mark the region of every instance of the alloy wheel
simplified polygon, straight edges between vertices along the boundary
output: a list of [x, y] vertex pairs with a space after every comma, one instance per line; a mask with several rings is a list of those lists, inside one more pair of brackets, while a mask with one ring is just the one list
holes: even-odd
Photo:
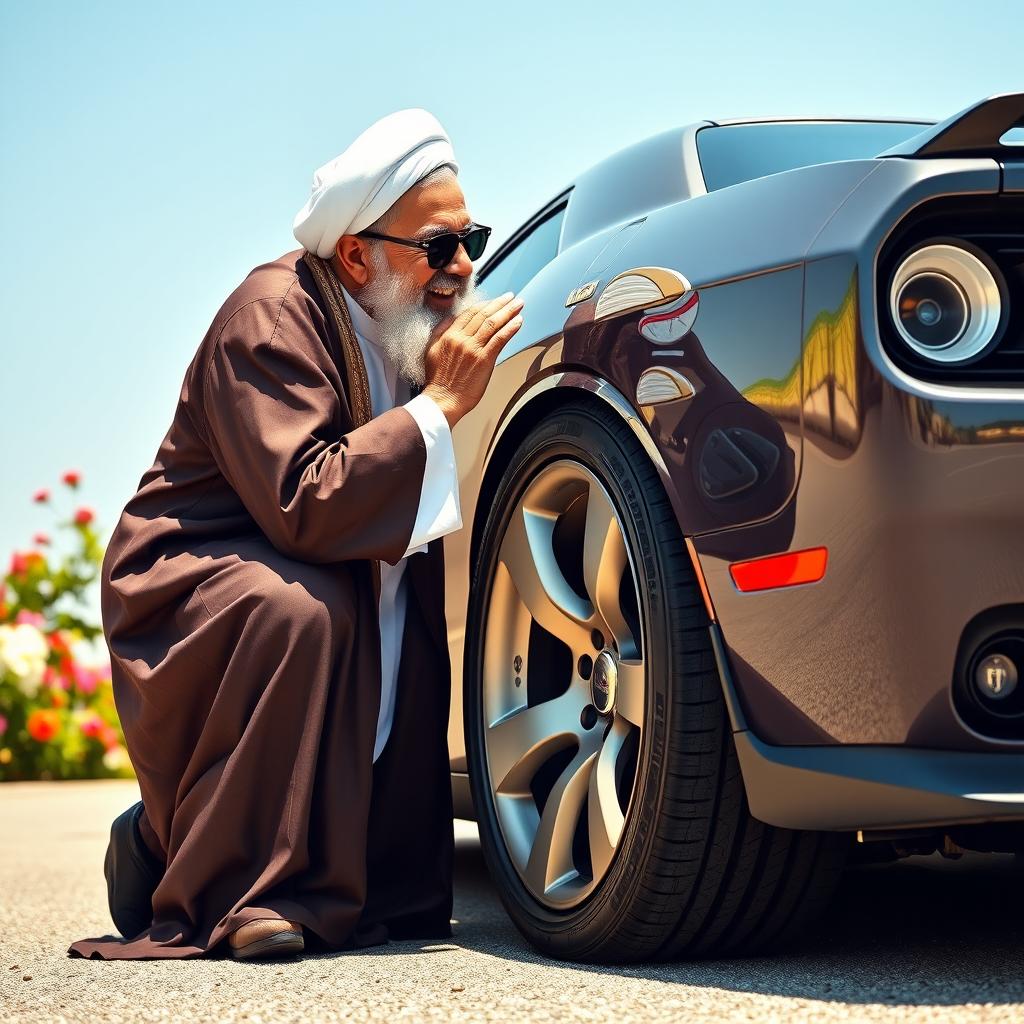
[[607, 873], [622, 840], [636, 784], [645, 715], [647, 669], [638, 578], [623, 523], [607, 490], [588, 467], [567, 458], [546, 463], [525, 485], [505, 526], [485, 611], [482, 694], [484, 748], [494, 809], [511, 861], [529, 892], [544, 905], [557, 909], [573, 907], [587, 898]]

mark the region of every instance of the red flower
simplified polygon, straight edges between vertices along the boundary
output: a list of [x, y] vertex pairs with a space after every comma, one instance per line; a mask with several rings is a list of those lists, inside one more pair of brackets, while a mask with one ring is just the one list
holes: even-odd
[[33, 542], [37, 544], [48, 545], [51, 543], [51, 538], [44, 532], [39, 532], [33, 535]]
[[94, 519], [94, 512], [89, 508], [83, 506], [76, 510], [74, 518], [74, 522], [79, 525], [86, 525]]
[[77, 487], [81, 478], [81, 474], [75, 470], [68, 470], [61, 477], [62, 482], [72, 487]]
[[44, 503], [48, 501], [50, 496], [49, 490], [45, 488], [41, 488], [34, 493], [32, 500], [37, 503]]
[[98, 731], [98, 738], [106, 750], [109, 750], [116, 746], [120, 745], [120, 738], [117, 729], [104, 723]]
[[47, 635], [47, 639], [52, 649], [61, 653], [67, 653], [69, 648], [63, 633], [60, 629], [55, 629]]
[[60, 726], [60, 716], [54, 709], [36, 709], [29, 714], [27, 722], [27, 728], [31, 737], [39, 742], [48, 742], [58, 733]]
[[27, 573], [33, 565], [44, 560], [43, 556], [39, 551], [20, 552], [16, 551], [12, 553], [9, 571], [10, 575], [21, 575]]

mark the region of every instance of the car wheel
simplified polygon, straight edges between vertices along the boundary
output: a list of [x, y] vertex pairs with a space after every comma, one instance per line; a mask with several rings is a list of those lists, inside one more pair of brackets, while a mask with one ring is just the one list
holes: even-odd
[[847, 837], [770, 828], [749, 815], [710, 638], [710, 624], [678, 524], [656, 471], [633, 433], [614, 415], [581, 402], [542, 420], [519, 444], [497, 484], [476, 549], [466, 644], [465, 712], [469, 769], [483, 852], [504, 904], [526, 939], [549, 956], [583, 961], [610, 962], [754, 952], [795, 935], [828, 898], [842, 866]]

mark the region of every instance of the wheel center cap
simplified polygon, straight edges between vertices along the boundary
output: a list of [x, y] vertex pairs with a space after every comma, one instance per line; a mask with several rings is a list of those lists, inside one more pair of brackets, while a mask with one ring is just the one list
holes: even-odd
[[615, 659], [611, 652], [606, 650], [600, 653], [595, 662], [591, 681], [592, 699], [595, 709], [601, 714], [606, 714], [612, 710], [615, 701], [617, 680], [617, 667]]

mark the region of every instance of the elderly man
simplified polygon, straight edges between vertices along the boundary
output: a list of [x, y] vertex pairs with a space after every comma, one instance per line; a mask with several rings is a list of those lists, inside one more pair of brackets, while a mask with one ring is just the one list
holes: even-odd
[[519, 330], [521, 301], [510, 295], [476, 302], [470, 261], [480, 256], [489, 232], [469, 220], [449, 138], [429, 112], [413, 108], [384, 117], [315, 174], [312, 195], [295, 219], [294, 233], [303, 247], [255, 268], [224, 303], [186, 372], [172, 424], [116, 527], [104, 558], [101, 598], [117, 704], [143, 800], [114, 821], [105, 866], [112, 916], [123, 936], [76, 941], [68, 954], [113, 960], [202, 956], [224, 940], [235, 958], [296, 954], [308, 940], [333, 949], [400, 938], [450, 936], [453, 834], [446, 734], [450, 682], [444, 617], [442, 536], [462, 526], [450, 428], [480, 400], [501, 347]]

